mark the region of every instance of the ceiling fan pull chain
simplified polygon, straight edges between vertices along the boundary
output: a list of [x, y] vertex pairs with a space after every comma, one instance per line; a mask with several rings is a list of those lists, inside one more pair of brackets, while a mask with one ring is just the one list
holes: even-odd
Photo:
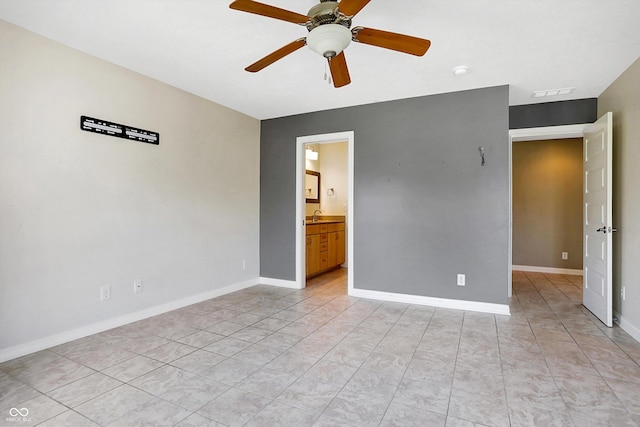
[[331, 85], [332, 83], [332, 76], [327, 71], [327, 62], [325, 62], [325, 80], [327, 80], [328, 85]]
[[324, 73], [324, 80], [327, 81], [330, 86], [332, 82], [331, 75], [328, 74], [327, 69], [327, 62], [325, 62], [324, 67], [325, 68]]

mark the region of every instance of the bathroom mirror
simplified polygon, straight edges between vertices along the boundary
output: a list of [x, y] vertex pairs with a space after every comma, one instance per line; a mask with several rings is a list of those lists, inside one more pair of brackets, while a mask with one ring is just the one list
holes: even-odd
[[305, 191], [306, 203], [320, 203], [320, 173], [315, 171], [306, 170], [305, 181]]

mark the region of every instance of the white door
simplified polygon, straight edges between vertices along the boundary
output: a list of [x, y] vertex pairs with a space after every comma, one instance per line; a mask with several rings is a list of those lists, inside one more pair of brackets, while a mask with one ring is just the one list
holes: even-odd
[[584, 135], [584, 214], [583, 305], [609, 327], [613, 326], [612, 321], [612, 235], [615, 230], [612, 225], [612, 113], [608, 112], [594, 123]]

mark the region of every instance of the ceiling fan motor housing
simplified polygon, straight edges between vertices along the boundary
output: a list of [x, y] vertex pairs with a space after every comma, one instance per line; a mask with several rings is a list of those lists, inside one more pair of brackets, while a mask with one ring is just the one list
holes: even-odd
[[308, 13], [310, 20], [307, 25], [309, 32], [307, 39], [307, 45], [315, 52], [327, 58], [332, 58], [339, 54], [348, 46], [353, 37], [349, 29], [352, 21], [336, 11], [339, 5], [337, 1], [321, 0], [321, 2], [310, 9]]
[[319, 26], [327, 24], [339, 24], [349, 28], [351, 27], [351, 19], [342, 14], [336, 12], [338, 8], [339, 4], [337, 1], [325, 0], [321, 2], [310, 9], [307, 15], [310, 19], [306, 26], [309, 31]]

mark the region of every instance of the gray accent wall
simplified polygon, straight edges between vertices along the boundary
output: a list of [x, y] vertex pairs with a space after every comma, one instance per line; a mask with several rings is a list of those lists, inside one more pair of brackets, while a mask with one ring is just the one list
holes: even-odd
[[509, 109], [509, 128], [514, 129], [540, 127], [565, 125], [591, 123], [597, 120], [597, 106], [598, 102], [597, 98], [582, 99], [512, 106]]
[[[354, 130], [354, 288], [442, 298], [504, 304], [508, 302], [509, 187], [508, 86], [489, 88], [393, 101], [267, 120], [261, 123], [260, 276], [295, 281], [295, 199], [296, 137]], [[466, 287], [456, 286], [457, 273], [466, 274]], [[482, 167], [479, 147], [484, 147], [486, 164]]]

